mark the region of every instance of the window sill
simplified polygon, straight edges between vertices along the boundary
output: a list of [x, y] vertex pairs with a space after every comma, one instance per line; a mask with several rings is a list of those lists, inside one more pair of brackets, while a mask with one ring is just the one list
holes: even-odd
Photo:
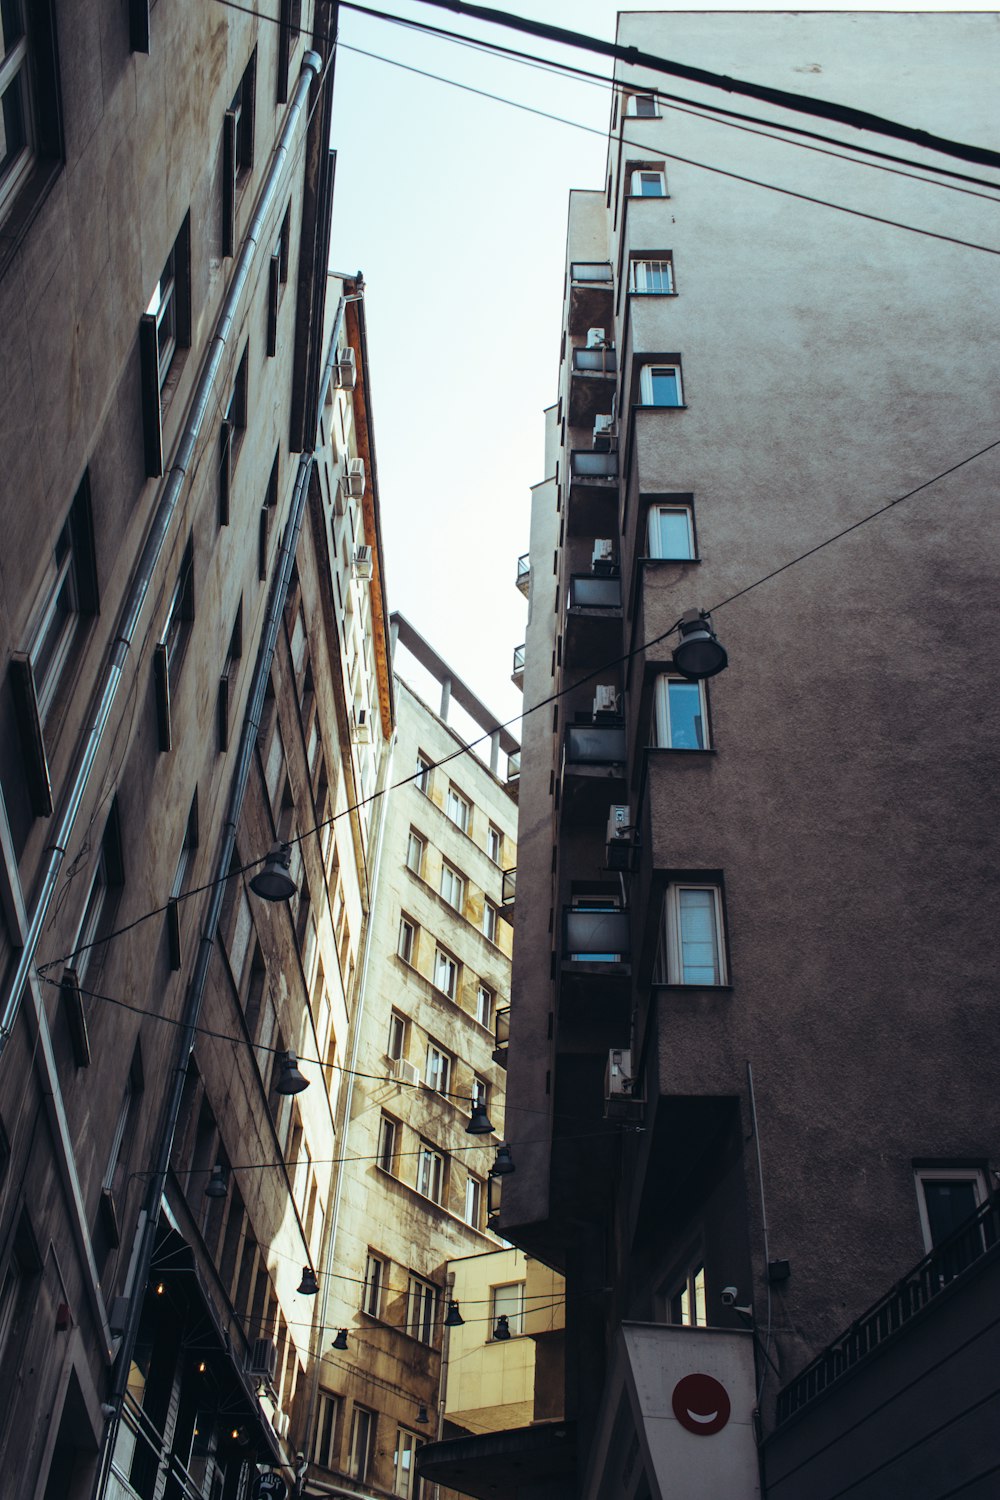
[[676, 411], [688, 409], [686, 403], [669, 404], [645, 403], [642, 402], [638, 403], [634, 403], [631, 408], [633, 412], [644, 411]]
[[637, 560], [642, 566], [660, 564], [669, 564], [673, 566], [682, 565], [700, 564], [702, 560], [700, 557], [675, 558], [646, 556], [642, 556]]
[[664, 292], [662, 291], [643, 291], [633, 288], [629, 288], [628, 297], [653, 298], [657, 297], [676, 298], [679, 294], [675, 291]]
[[695, 984], [671, 981], [667, 982], [653, 983], [651, 987], [654, 991], [688, 992], [730, 993], [735, 987], [730, 983], [711, 985]]
[[646, 747], [647, 753], [656, 755], [679, 756], [713, 756], [717, 754], [715, 747], [682, 748], [678, 747], [650, 745]]

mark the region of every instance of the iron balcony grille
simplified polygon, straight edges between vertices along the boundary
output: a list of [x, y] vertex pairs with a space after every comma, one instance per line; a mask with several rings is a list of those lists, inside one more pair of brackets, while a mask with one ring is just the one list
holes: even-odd
[[953, 1236], [938, 1245], [879, 1301], [781, 1391], [778, 1398], [777, 1421], [780, 1425], [812, 1403], [921, 1313], [1000, 1243], [1000, 1199], [994, 1194]]

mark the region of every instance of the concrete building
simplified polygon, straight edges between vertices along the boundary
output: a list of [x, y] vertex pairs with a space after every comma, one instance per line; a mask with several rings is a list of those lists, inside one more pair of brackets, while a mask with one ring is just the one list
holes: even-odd
[[[245, 1497], [261, 1464], [291, 1480], [310, 1439], [345, 1095], [340, 1085], [364, 952], [379, 804], [392, 729], [392, 698], [361, 283], [327, 276], [333, 164], [328, 150], [335, 7], [282, 0], [279, 22], [191, 3], [102, 7], [14, 1], [3, 13], [4, 158], [0, 170], [0, 324], [3, 336], [0, 755], [0, 1158], [0, 1489], [33, 1499]], [[270, 846], [290, 845], [269, 879], [295, 884], [293, 898], [271, 906], [250, 890]], [[311, 1088], [293, 1096], [295, 1053]]]
[[[570, 198], [559, 400], [547, 414], [545, 480], [533, 490], [523, 685], [527, 706], [558, 699], [524, 721], [507, 1135], [518, 1166], [504, 1186], [501, 1232], [567, 1276], [566, 1435], [576, 1454], [560, 1475], [554, 1438], [534, 1462], [552, 1466], [547, 1495], [647, 1497], [985, 1496], [996, 1491], [995, 1399], [998, 1209], [991, 1192], [999, 1162], [993, 932], [982, 916], [995, 905], [997, 663], [996, 352], [982, 314], [994, 301], [996, 169], [927, 148], [667, 77], [618, 62], [605, 182]], [[982, 15], [621, 14], [618, 43], [705, 70], [867, 110], [975, 146], [995, 141], [996, 22]], [[481, 1496], [542, 1494], [510, 1478], [527, 1443], [518, 1432], [427, 1449], [424, 1471]], [[679, 671], [679, 620], [707, 609], [730, 666], [709, 680]], [[691, 95], [679, 110], [655, 90]], [[713, 115], [719, 102], [756, 120]]]
[[[488, 1221], [489, 1180], [504, 1127], [505, 1057], [497, 1042], [497, 1018], [508, 1006], [512, 930], [501, 914], [504, 868], [516, 864], [516, 803], [501, 776], [518, 744], [404, 618], [394, 614], [396, 731], [383, 843], [373, 881], [373, 918], [347, 1080], [349, 1127], [341, 1142], [344, 1165], [327, 1307], [318, 1414], [310, 1456], [309, 1493], [387, 1494], [417, 1500], [416, 1455], [422, 1443], [446, 1430], [442, 1368], [456, 1315], [483, 1341], [492, 1327], [484, 1307], [461, 1308], [448, 1269], [453, 1261], [498, 1247]], [[492, 739], [492, 768], [463, 745], [476, 734]], [[468, 1133], [474, 1107], [486, 1111], [477, 1133]], [[439, 696], [439, 711], [423, 701], [427, 686]]]

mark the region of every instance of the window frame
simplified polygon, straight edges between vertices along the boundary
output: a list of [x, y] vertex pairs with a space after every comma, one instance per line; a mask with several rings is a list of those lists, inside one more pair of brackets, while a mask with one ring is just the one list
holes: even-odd
[[[491, 987], [480, 982], [477, 987], [476, 1010], [476, 1021], [492, 1033], [496, 1014], [496, 993]], [[485, 1008], [488, 1018], [484, 1021], [483, 1014]], [[487, 1000], [484, 1007], [484, 996]]]
[[[445, 803], [444, 811], [449, 820], [465, 834], [469, 834], [473, 804], [453, 783], [449, 783]], [[458, 817], [452, 810], [453, 801], [456, 806]]]
[[[664, 167], [638, 166], [631, 167], [629, 174], [629, 190], [628, 197], [633, 198], [663, 198], [668, 197], [665, 171]], [[643, 178], [656, 178], [660, 190], [656, 192], [643, 192], [642, 187]]]
[[394, 1494], [405, 1500], [416, 1500], [420, 1493], [420, 1480], [416, 1473], [416, 1456], [424, 1441], [409, 1429], [397, 1426], [393, 1457], [393, 1478]]
[[[707, 689], [704, 681], [693, 681], [672, 673], [659, 673], [654, 682], [652, 710], [650, 724], [650, 748], [667, 749], [687, 753], [704, 751], [711, 748], [711, 740]], [[674, 731], [670, 705], [670, 690], [675, 686], [687, 693], [697, 691], [700, 710], [701, 745], [674, 745], [673, 740]]]
[[[729, 987], [729, 978], [725, 908], [721, 881], [683, 878], [669, 881], [664, 892], [654, 983], [705, 989]], [[709, 891], [712, 895], [713, 937], [716, 959], [716, 978], [710, 981], [684, 978], [681, 939], [681, 894], [688, 891]]]
[[407, 1292], [406, 1332], [409, 1336], [430, 1347], [434, 1347], [436, 1343], [436, 1333], [441, 1292], [436, 1284], [410, 1271]]
[[920, 1225], [926, 1254], [930, 1254], [936, 1247], [932, 1234], [924, 1184], [928, 1182], [972, 1182], [978, 1210], [989, 1196], [989, 1186], [984, 1169], [975, 1165], [939, 1165], [914, 1167], [914, 1178], [917, 1196]]
[[466, 1224], [476, 1230], [481, 1232], [482, 1226], [482, 1212], [484, 1197], [484, 1180], [469, 1170], [466, 1179], [463, 1218]]
[[440, 1046], [433, 1039], [428, 1038], [424, 1081], [426, 1088], [443, 1095], [449, 1095], [452, 1073], [455, 1059], [452, 1054]]
[[[525, 1292], [525, 1280], [492, 1285], [491, 1289], [490, 1302], [491, 1308], [490, 1331], [490, 1341], [492, 1338], [497, 1319], [502, 1315], [507, 1316], [509, 1330], [512, 1337], [522, 1335], [524, 1330]], [[517, 1296], [511, 1299], [498, 1297], [499, 1293], [517, 1292]]]
[[[679, 409], [685, 406], [681, 363], [679, 359], [667, 359], [645, 362], [640, 366], [639, 383], [640, 406], [651, 409], [664, 410]], [[668, 372], [673, 379], [677, 399], [673, 401], [658, 401], [654, 399], [657, 392], [654, 382], [660, 377], [660, 372]]]
[[[628, 92], [626, 96], [623, 118], [658, 119], [662, 117], [658, 106], [658, 101], [655, 95], [641, 92]], [[650, 109], [639, 109], [634, 107], [640, 103], [649, 103]]]
[[388, 1262], [385, 1257], [369, 1250], [366, 1257], [365, 1274], [362, 1291], [361, 1311], [369, 1316], [377, 1319], [381, 1318], [383, 1294], [386, 1289]]
[[[698, 560], [694, 509], [692, 501], [679, 500], [675, 501], [655, 501], [649, 504], [646, 525], [647, 554], [650, 559], [660, 561], [685, 562]], [[689, 553], [685, 556], [670, 554], [658, 549], [664, 546], [659, 518], [664, 514], [682, 514], [686, 517]]]
[[466, 878], [453, 864], [443, 859], [439, 885], [439, 893], [442, 899], [461, 916], [464, 910], [467, 885]]
[[399, 1136], [399, 1123], [395, 1118], [383, 1111], [380, 1116], [377, 1144], [377, 1165], [391, 1176], [397, 1176], [395, 1163], [398, 1154], [397, 1147]]
[[36, 5], [16, 0], [21, 30], [17, 40], [0, 63], [0, 110], [3, 96], [17, 90], [22, 139], [16, 154], [0, 172], [0, 275], [17, 250], [66, 159], [59, 71], [54, 0], [41, 0]]
[[[419, 878], [422, 878], [423, 865], [427, 847], [427, 840], [411, 825], [408, 834], [405, 864], [408, 870]], [[413, 858], [415, 848], [417, 852], [415, 862]]]
[[[365, 1482], [368, 1478], [375, 1446], [375, 1439], [377, 1424], [377, 1413], [355, 1401], [352, 1413], [348, 1471], [351, 1476], [360, 1482]], [[361, 1439], [362, 1426], [364, 1431], [363, 1439]]]
[[[457, 959], [439, 944], [435, 950], [432, 985], [441, 993], [453, 1001], [457, 1001], [459, 984], [460, 964]], [[449, 983], [445, 986], [439, 982], [439, 975], [443, 965], [447, 970]]]
[[416, 772], [413, 778], [414, 784], [423, 795], [430, 797], [432, 762], [423, 752], [418, 751]]
[[504, 839], [503, 831], [490, 821], [488, 825], [486, 850], [488, 858], [499, 867], [501, 863]]
[[413, 967], [418, 926], [409, 918], [405, 914], [401, 914], [397, 939], [396, 956], [403, 962]]
[[337, 1440], [340, 1421], [341, 1399], [338, 1394], [320, 1386], [317, 1401], [317, 1417], [313, 1441], [312, 1462], [320, 1467], [335, 1470], [339, 1467], [339, 1449]]
[[447, 1172], [448, 1158], [446, 1152], [421, 1137], [418, 1152], [416, 1182], [416, 1189], [423, 1197], [439, 1206], [444, 1206], [447, 1193]]
[[498, 945], [498, 939], [497, 935], [499, 930], [500, 912], [499, 907], [487, 897], [484, 901], [483, 912], [481, 922], [481, 931], [485, 938], [494, 945]]
[[700, 1328], [708, 1326], [707, 1313], [707, 1286], [704, 1257], [700, 1255], [693, 1259], [679, 1276], [675, 1276], [670, 1284], [672, 1289], [664, 1298], [666, 1320], [671, 1326]]
[[[676, 295], [676, 290], [672, 254], [668, 252], [641, 252], [631, 254], [629, 261], [629, 293], [638, 296], [665, 296]], [[640, 286], [637, 271], [640, 267], [645, 268], [659, 267], [661, 277], [663, 268], [666, 269], [666, 280], [669, 284], [665, 286]]]
[[394, 1062], [405, 1058], [408, 1023], [407, 1018], [393, 1007], [390, 1012], [390, 1017], [386, 1048], [386, 1056]]

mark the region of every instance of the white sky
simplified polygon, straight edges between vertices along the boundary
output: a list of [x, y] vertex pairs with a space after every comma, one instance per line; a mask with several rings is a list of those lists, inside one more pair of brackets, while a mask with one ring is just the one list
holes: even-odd
[[[607, 88], [568, 79], [342, 10], [335, 87], [333, 143], [338, 152], [331, 262], [336, 271], [365, 273], [374, 420], [390, 608], [401, 610], [501, 719], [520, 713], [521, 695], [510, 683], [512, 650], [524, 637], [527, 605], [514, 586], [517, 556], [528, 549], [529, 486], [543, 479], [543, 412], [556, 396], [568, 193], [571, 188], [601, 186], [611, 99]], [[612, 60], [547, 44], [411, 0], [370, 0], [376, 8], [608, 73]], [[613, 41], [617, 6], [600, 0], [507, 0], [507, 10]], [[598, 128], [599, 136], [540, 118], [362, 56], [348, 47], [362, 48]], [[903, 2], [872, 7], [822, 2], [794, 5], [794, 10], [945, 9]], [[632, 10], [692, 10], [693, 5], [635, 5]], [[964, 10], [989, 10], [989, 2], [962, 6]], [[792, 9], [787, 3], [753, 7], [772, 10]], [[707, 9], [740, 10], [746, 6], [721, 4]]]

